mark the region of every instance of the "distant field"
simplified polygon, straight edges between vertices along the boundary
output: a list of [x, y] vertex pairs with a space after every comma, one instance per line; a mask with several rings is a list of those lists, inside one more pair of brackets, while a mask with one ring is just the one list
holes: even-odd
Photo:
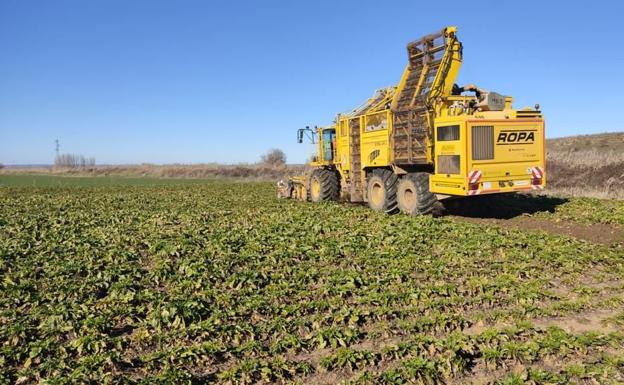
[[275, 181], [288, 175], [302, 173], [304, 169], [304, 165], [280, 165], [274, 166], [263, 164], [239, 164], [231, 165], [210, 163], [208, 164], [179, 164], [157, 165], [148, 164], [130, 165], [105, 165], [81, 168], [28, 167], [21, 168], [13, 167], [0, 168], [0, 175], [22, 175], [26, 174], [35, 175], [66, 176], [83, 176], [142, 178], [167, 178], [194, 179], [235, 178], [240, 180], [257, 181]]
[[21, 175], [17, 174], [15, 175], [0, 175], [0, 187], [91, 187], [114, 186], [147, 186], [179, 184], [191, 184], [206, 183], [207, 179], [181, 179], [155, 178], [145, 177], [137, 178], [114, 176], [97, 176], [93, 177], [89, 176], [84, 177], [76, 176], [44, 175], [23, 174]]
[[[547, 194], [565, 196], [582, 196], [609, 199], [624, 199], [624, 133], [620, 132], [547, 139]], [[146, 179], [162, 178], [203, 179], [226, 178], [250, 181], [269, 181], [274, 182], [286, 176], [300, 174], [305, 171], [305, 165], [270, 166], [262, 164], [248, 164], [226, 165], [210, 163], [206, 164], [179, 164], [157, 165], [149, 164], [131, 165], [99, 166], [82, 169], [58, 169], [41, 167], [35, 168], [8, 168], [0, 169], [0, 175], [19, 175], [30, 174], [56, 176], [93, 176], [110, 178], [111, 185], [118, 183], [116, 177], [123, 177], [137, 180], [139, 184], [147, 184]], [[130, 180], [123, 180], [119, 182], [131, 184]], [[40, 178], [33, 182], [44, 183]], [[158, 184], [171, 182], [153, 182]], [[53, 178], [51, 183], [57, 183]]]
[[624, 382], [624, 234], [622, 228], [624, 201], [528, 196], [499, 197], [496, 201], [480, 200], [471, 210], [440, 218], [385, 215], [358, 205], [308, 203], [276, 199], [273, 183], [163, 180], [113, 178], [9, 179], [13, 183], [48, 183], [49, 187], [2, 187], [0, 191], [0, 384], [76, 383], [155, 384], [408, 384], [615, 384]]

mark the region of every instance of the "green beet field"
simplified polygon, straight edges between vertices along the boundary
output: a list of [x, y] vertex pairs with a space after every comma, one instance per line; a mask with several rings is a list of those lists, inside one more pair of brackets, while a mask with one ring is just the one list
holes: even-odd
[[[452, 216], [437, 218], [382, 214], [357, 205], [307, 203], [276, 199], [273, 184], [223, 181], [184, 183], [102, 183], [91, 185], [53, 183], [12, 185], [6, 179], [0, 188], [0, 384], [250, 384], [254, 383], [331, 384], [616, 384], [624, 383], [624, 247], [622, 242], [596, 243], [575, 237], [496, 224], [465, 221]], [[571, 198], [554, 209], [530, 214], [535, 220], [608, 226], [618, 232], [624, 224], [624, 202]]]

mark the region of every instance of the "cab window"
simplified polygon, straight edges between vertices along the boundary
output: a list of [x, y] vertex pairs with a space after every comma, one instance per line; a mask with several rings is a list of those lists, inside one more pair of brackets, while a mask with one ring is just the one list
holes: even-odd
[[335, 136], [335, 130], [323, 130], [323, 153], [325, 161], [332, 161], [334, 156]]

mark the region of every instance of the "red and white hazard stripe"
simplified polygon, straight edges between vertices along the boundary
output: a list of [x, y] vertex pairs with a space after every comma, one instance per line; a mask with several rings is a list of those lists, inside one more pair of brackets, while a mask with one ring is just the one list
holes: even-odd
[[534, 166], [536, 167], [531, 167], [531, 173], [534, 179], [542, 179], [544, 174], [544, 170], [543, 168], [539, 166]]
[[469, 183], [472, 184], [473, 184], [477, 183], [480, 179], [482, 175], [481, 171], [479, 170], [472, 170], [468, 175]]
[[533, 190], [542, 190], [545, 188], [544, 187], [541, 183], [544, 176], [544, 170], [543, 168], [539, 166], [535, 166], [530, 168], [533, 180], [532, 181], [531, 186]]
[[478, 183], [482, 175], [482, 174], [480, 170], [473, 170], [468, 174], [468, 178], [469, 186], [468, 195], [477, 195], [481, 193], [481, 190], [479, 189], [479, 185]]

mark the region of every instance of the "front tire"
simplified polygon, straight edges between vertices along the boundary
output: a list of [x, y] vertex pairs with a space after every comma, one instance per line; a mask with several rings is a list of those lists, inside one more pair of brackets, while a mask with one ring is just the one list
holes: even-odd
[[309, 190], [309, 197], [312, 202], [335, 201], [339, 200], [340, 188], [340, 184], [338, 174], [334, 171], [327, 169], [316, 169], [312, 174], [310, 178]]
[[398, 205], [399, 209], [403, 212], [410, 215], [425, 215], [433, 213], [438, 203], [436, 196], [429, 190], [429, 173], [419, 172], [421, 173], [413, 173], [405, 175], [399, 182], [397, 195]]
[[388, 214], [392, 214], [398, 212], [397, 196], [398, 176], [391, 171], [384, 169], [375, 169], [368, 178], [367, 195], [368, 204], [371, 209], [378, 211], [383, 211]]

